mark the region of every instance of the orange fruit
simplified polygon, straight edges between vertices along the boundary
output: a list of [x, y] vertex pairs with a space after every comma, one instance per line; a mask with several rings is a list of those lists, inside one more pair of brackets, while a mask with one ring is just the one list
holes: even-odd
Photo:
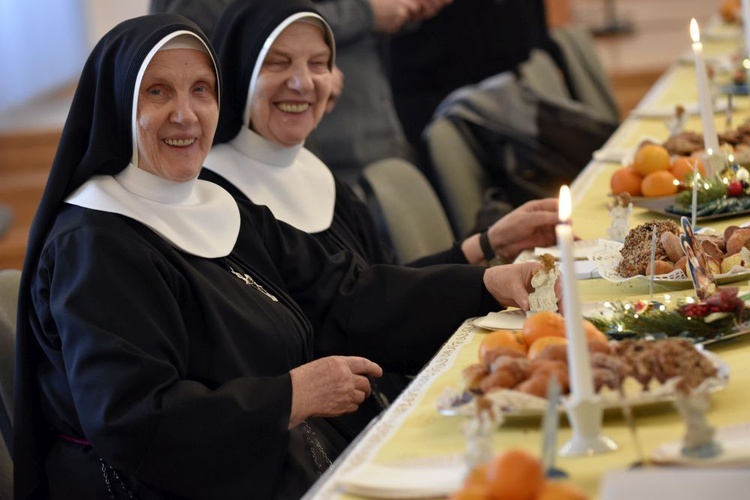
[[721, 0], [719, 7], [719, 11], [722, 18], [724, 20], [731, 23], [736, 22], [741, 18], [741, 0]]
[[531, 346], [535, 341], [541, 338], [550, 336], [565, 337], [565, 328], [564, 319], [561, 314], [551, 311], [541, 311], [532, 315], [525, 320], [523, 328], [521, 332], [524, 340], [527, 346]]
[[490, 460], [487, 467], [487, 478], [489, 486], [490, 498], [497, 500], [534, 500], [545, 484], [545, 474], [541, 462], [527, 451], [520, 449], [509, 449]]
[[647, 197], [656, 197], [672, 195], [678, 192], [678, 188], [677, 181], [675, 177], [671, 172], [664, 170], [660, 171], [656, 171], [645, 176], [641, 185], [642, 194]]
[[487, 464], [485, 463], [476, 467], [471, 470], [464, 480], [464, 487], [475, 486], [487, 486]]
[[694, 165], [697, 165], [698, 170], [700, 173], [701, 177], [705, 177], [705, 168], [699, 158], [695, 157], [677, 157], [672, 163], [670, 171], [679, 182], [684, 182], [687, 175], [692, 175], [694, 170]]
[[485, 335], [480, 344], [479, 351], [479, 360], [481, 363], [487, 352], [499, 347], [503, 347], [519, 351], [521, 353], [525, 354], [527, 347], [522, 337], [516, 332], [508, 330], [496, 330]]
[[641, 196], [641, 188], [642, 176], [635, 172], [634, 170], [627, 167], [623, 167], [614, 172], [610, 180], [610, 184], [611, 192], [616, 195], [627, 192], [632, 196]]
[[557, 480], [554, 480], [545, 482], [535, 500], [587, 500], [587, 494], [577, 486], [569, 482]]
[[564, 345], [568, 343], [567, 339], [563, 337], [553, 336], [549, 336], [540, 338], [530, 345], [527, 354], [528, 359], [533, 359], [546, 347], [550, 345]]
[[607, 344], [609, 340], [606, 334], [601, 331], [592, 323], [584, 318], [583, 323], [585, 336], [587, 340], [599, 341]]
[[449, 500], [486, 500], [490, 499], [489, 490], [488, 486], [486, 485], [472, 485], [463, 487], [449, 496]]
[[670, 170], [671, 162], [668, 151], [662, 146], [655, 144], [645, 144], [638, 149], [635, 155], [633, 163], [635, 171], [644, 177], [654, 172], [666, 170]]

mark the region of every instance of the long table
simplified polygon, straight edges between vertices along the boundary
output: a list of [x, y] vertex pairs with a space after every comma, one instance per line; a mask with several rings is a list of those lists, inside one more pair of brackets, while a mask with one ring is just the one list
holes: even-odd
[[[447, 388], [458, 388], [462, 368], [477, 362], [477, 350], [485, 332], [473, 326], [469, 317], [395, 402], [360, 437], [306, 495], [307, 499], [357, 499], [361, 497], [345, 493], [337, 484], [337, 479], [354, 468], [367, 463], [384, 464], [396, 461], [462, 454], [466, 448], [466, 440], [461, 428], [464, 418], [443, 416], [436, 410], [436, 402]], [[626, 469], [639, 459], [633, 439], [620, 411], [608, 410], [604, 417], [604, 433], [619, 445], [618, 451], [591, 457], [557, 458], [557, 465], [570, 474], [570, 479], [594, 498], [600, 496], [602, 477], [609, 471]], [[750, 422], [750, 399], [746, 396], [750, 383], [750, 338], [739, 338], [712, 348], [730, 367], [730, 382], [725, 389], [713, 394], [709, 422], [718, 427]], [[576, 234], [583, 238], [604, 238], [609, 222], [607, 207], [610, 175], [622, 165], [617, 163], [592, 161], [571, 186], [574, 201], [573, 222]], [[685, 428], [674, 407], [667, 402], [635, 408], [635, 418], [639, 440], [647, 456], [660, 444], [682, 438]], [[676, 63], [664, 74], [639, 106], [662, 106], [698, 101], [693, 65], [686, 61]], [[540, 417], [508, 418], [492, 436], [496, 452], [511, 447], [522, 447], [538, 455], [541, 447]], [[663, 120], [628, 117], [603, 148], [633, 148], [644, 136], [665, 140], [669, 132]], [[579, 280], [581, 300], [585, 302], [647, 297], [648, 289], [644, 282], [615, 284], [601, 279]], [[738, 108], [734, 113], [735, 126], [750, 116], [750, 102], [745, 97], [733, 99]], [[707, 56], [725, 53], [736, 47], [737, 41], [705, 43]], [[631, 227], [660, 217], [637, 207], [630, 220]], [[657, 298], [663, 298], [665, 293], [674, 298], [693, 294], [693, 290], [675, 290], [671, 287], [656, 287]], [[558, 434], [558, 444], [565, 442], [572, 434], [564, 418]], [[743, 220], [726, 219], [707, 224], [718, 230]], [[689, 117], [685, 129], [700, 130], [700, 117]], [[724, 116], [716, 114], [717, 129], [724, 130]], [[739, 283], [746, 290], [748, 283]]]

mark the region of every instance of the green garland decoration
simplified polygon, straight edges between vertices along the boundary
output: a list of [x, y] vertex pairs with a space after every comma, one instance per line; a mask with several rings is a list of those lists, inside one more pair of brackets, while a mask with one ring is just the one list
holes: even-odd
[[679, 337], [688, 338], [695, 342], [718, 339], [725, 335], [739, 331], [744, 328], [750, 328], [746, 323], [750, 321], [750, 311], [746, 309], [739, 320], [734, 313], [728, 312], [714, 313], [704, 317], [687, 317], [656, 302], [642, 312], [636, 312], [637, 304], [624, 302], [614, 304], [612, 308], [613, 314], [611, 318], [604, 318], [600, 316], [585, 318], [611, 338], [618, 340], [629, 338], [647, 337], [652, 338]]

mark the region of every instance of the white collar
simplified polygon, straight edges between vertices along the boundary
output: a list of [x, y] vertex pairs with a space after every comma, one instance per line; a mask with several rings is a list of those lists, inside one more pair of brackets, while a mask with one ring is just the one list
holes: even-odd
[[190, 254], [208, 258], [224, 257], [230, 253], [238, 238], [240, 223], [239, 209], [236, 202], [228, 192], [214, 184], [196, 179], [185, 182], [176, 182], [164, 179], [138, 168], [131, 163], [121, 172], [114, 176], [104, 175], [92, 177], [65, 200], [70, 204], [101, 211], [120, 214], [140, 222], [153, 230], [176, 247]]
[[336, 198], [336, 190], [333, 174], [323, 162], [300, 144], [292, 147], [282, 147], [262, 137], [244, 126], [232, 141], [214, 146], [206, 159], [204, 167], [221, 175], [254, 203], [267, 206], [276, 218], [308, 233], [316, 233], [328, 229], [332, 223]]

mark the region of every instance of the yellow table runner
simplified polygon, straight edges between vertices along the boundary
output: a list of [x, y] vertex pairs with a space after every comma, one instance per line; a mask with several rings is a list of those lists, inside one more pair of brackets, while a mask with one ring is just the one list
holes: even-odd
[[[345, 494], [336, 487], [336, 477], [366, 462], [384, 463], [402, 459], [462, 454], [466, 445], [461, 428], [464, 418], [443, 416], [436, 410], [436, 401], [447, 387], [457, 388], [461, 369], [477, 361], [477, 352], [483, 333], [466, 321], [420, 375], [337, 465], [306, 498], [329, 498], [356, 499], [361, 497]], [[731, 367], [730, 383], [725, 389], [714, 394], [709, 420], [715, 427], [750, 422], [750, 399], [746, 396], [750, 383], [750, 336], [718, 344], [711, 348]], [[621, 164], [592, 161], [572, 186], [574, 200], [573, 223], [576, 234], [583, 238], [604, 238], [610, 222], [607, 209], [610, 176]], [[593, 457], [557, 459], [557, 465], [569, 473], [573, 482], [582, 487], [594, 498], [598, 495], [602, 477], [608, 471], [626, 468], [637, 460], [632, 439], [620, 413], [614, 410], [605, 412], [604, 433], [615, 440], [619, 447], [618, 451]], [[667, 402], [636, 408], [635, 413], [640, 442], [647, 455], [662, 443], [682, 438], [684, 427], [674, 407]], [[698, 101], [693, 64], [679, 63], [670, 68], [644, 99], [642, 105], [665, 106]], [[511, 447], [523, 447], [538, 455], [541, 448], [540, 418], [508, 418], [494, 436], [495, 451]], [[579, 281], [582, 302], [613, 300], [636, 297], [648, 298], [648, 284], [646, 280], [615, 284], [600, 279]], [[609, 148], [635, 147], [645, 136], [665, 140], [669, 133], [662, 119], [642, 119], [628, 118], [604, 147]], [[734, 126], [750, 118], [750, 98], [735, 97]], [[706, 56], [723, 55], [735, 50], [737, 41], [705, 43]], [[630, 221], [631, 227], [662, 217], [637, 207]], [[729, 225], [745, 222], [741, 217], [702, 224], [720, 230]], [[653, 291], [658, 294], [668, 293], [672, 297], [692, 294], [692, 290], [675, 291], [658, 284]], [[562, 445], [570, 436], [570, 430], [563, 418], [557, 444]], [[690, 116], [684, 129], [700, 131], [700, 118]], [[717, 130], [724, 130], [724, 115], [715, 114]]]

